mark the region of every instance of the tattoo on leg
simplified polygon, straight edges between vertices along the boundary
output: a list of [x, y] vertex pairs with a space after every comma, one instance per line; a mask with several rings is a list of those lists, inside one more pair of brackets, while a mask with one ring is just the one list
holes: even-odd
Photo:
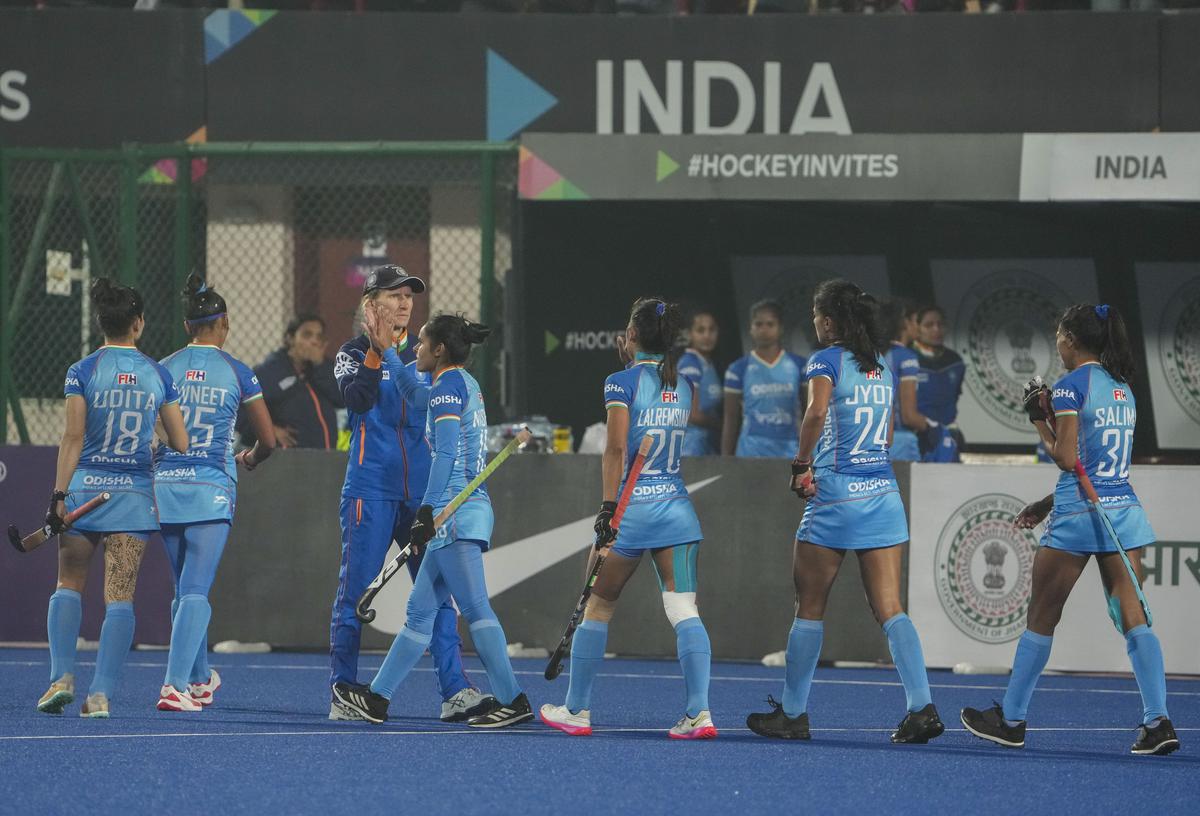
[[114, 534], [107, 536], [105, 543], [105, 603], [132, 601], [134, 594], [138, 573], [145, 548], [145, 541], [139, 537], [127, 534]]

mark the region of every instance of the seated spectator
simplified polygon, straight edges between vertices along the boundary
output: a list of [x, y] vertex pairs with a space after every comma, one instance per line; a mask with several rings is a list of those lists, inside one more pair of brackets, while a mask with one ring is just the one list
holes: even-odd
[[275, 427], [276, 439], [282, 447], [334, 449], [337, 443], [338, 423], [338, 410], [343, 404], [335, 379], [332, 363], [324, 358], [328, 343], [324, 335], [325, 325], [323, 319], [314, 314], [300, 314], [290, 322], [285, 331], [284, 346], [270, 355], [254, 370], [262, 388], [265, 401]]

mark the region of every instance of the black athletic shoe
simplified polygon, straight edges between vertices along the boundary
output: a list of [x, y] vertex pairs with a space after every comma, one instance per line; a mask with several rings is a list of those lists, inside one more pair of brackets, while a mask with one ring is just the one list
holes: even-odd
[[529, 702], [525, 693], [522, 693], [509, 704], [503, 704], [494, 699], [491, 707], [480, 715], [470, 718], [467, 722], [468, 726], [479, 728], [501, 728], [511, 726], [533, 719], [534, 715]]
[[339, 682], [333, 686], [333, 696], [346, 707], [366, 720], [375, 723], [382, 723], [387, 721], [388, 699], [372, 691], [368, 685]]
[[931, 703], [919, 711], [908, 713], [895, 732], [890, 735], [891, 743], [924, 744], [942, 734], [945, 728], [934, 705]]
[[783, 710], [782, 704], [776, 701], [772, 696], [768, 696], [767, 703], [773, 708], [772, 712], [764, 714], [756, 713], [750, 714], [745, 721], [751, 731], [762, 736], [774, 738], [797, 740], [807, 740], [811, 738], [807, 713], [802, 713], [794, 718], [788, 716]]
[[1003, 746], [1013, 748], [1023, 748], [1025, 743], [1026, 722], [1022, 721], [1014, 726], [1006, 725], [1002, 708], [998, 703], [984, 711], [968, 708], [961, 709], [960, 717], [961, 721], [968, 731], [976, 736]]
[[1140, 726], [1137, 739], [1131, 748], [1131, 753], [1139, 755], [1166, 755], [1180, 748], [1180, 742], [1170, 720], [1163, 717], [1157, 725], [1152, 727], [1145, 725]]

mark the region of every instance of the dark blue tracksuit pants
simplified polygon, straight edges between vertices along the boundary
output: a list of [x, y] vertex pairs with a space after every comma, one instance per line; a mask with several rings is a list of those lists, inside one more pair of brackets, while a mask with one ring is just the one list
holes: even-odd
[[[419, 502], [361, 499], [343, 496], [341, 502], [342, 554], [338, 590], [333, 607], [331, 627], [331, 685], [340, 681], [356, 683], [362, 624], [355, 615], [355, 606], [367, 586], [381, 570], [391, 541], [406, 542]], [[457, 628], [457, 612], [448, 600], [436, 614], [430, 651], [435, 665], [438, 685], [443, 700], [447, 700], [459, 691], [470, 685], [461, 664], [460, 653], [461, 642]], [[420, 565], [420, 558], [411, 558], [406, 564], [414, 580]]]

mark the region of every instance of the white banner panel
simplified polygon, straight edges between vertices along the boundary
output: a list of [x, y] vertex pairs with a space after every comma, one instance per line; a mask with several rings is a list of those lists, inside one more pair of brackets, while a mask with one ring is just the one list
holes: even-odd
[[1193, 201], [1200, 198], [1200, 133], [1158, 133], [1097, 134], [1025, 134], [1023, 141], [1020, 201], [1079, 200]]
[[820, 282], [834, 278], [846, 278], [881, 299], [889, 294], [889, 285], [886, 259], [882, 256], [847, 256], [736, 256], [732, 258], [731, 267], [743, 351], [748, 354], [752, 347], [749, 337], [749, 308], [755, 302], [768, 298], [778, 301], [785, 312], [784, 349], [808, 357], [815, 347], [816, 340], [812, 320], [813, 293]]
[[[1020, 532], [1012, 524], [1022, 506], [1051, 492], [1058, 473], [1052, 465], [990, 466], [919, 464], [912, 469], [908, 612], [919, 629], [928, 666], [951, 667], [960, 661], [989, 666], [1010, 666], [1018, 639], [1025, 628], [1033, 560], [1042, 530]], [[1200, 486], [1200, 467], [1141, 466], [1133, 468], [1131, 477], [1159, 541], [1142, 553], [1148, 571], [1145, 589], [1154, 617], [1154, 629], [1161, 641], [1168, 672], [1200, 674], [1200, 639], [1194, 634], [1200, 605], [1200, 529], [1195, 522], [1194, 501]], [[1130, 671], [1124, 641], [1109, 620], [1098, 569], [1093, 559], [1077, 583], [1055, 635], [1049, 669], [1078, 671]]]
[[1055, 346], [1056, 322], [1068, 305], [1081, 301], [1096, 302], [1097, 290], [1093, 262], [1088, 259], [1030, 259], [956, 260], [934, 260], [931, 264], [936, 300], [946, 311], [947, 326], [946, 345], [962, 355], [966, 366], [963, 394], [959, 402], [957, 422], [969, 443], [1029, 444], [1031, 454], [1038, 440], [1021, 405], [1022, 388], [1035, 373], [1051, 383], [1064, 373]]
[[1156, 432], [1158, 447], [1200, 449], [1200, 263], [1137, 263], [1136, 274]]

